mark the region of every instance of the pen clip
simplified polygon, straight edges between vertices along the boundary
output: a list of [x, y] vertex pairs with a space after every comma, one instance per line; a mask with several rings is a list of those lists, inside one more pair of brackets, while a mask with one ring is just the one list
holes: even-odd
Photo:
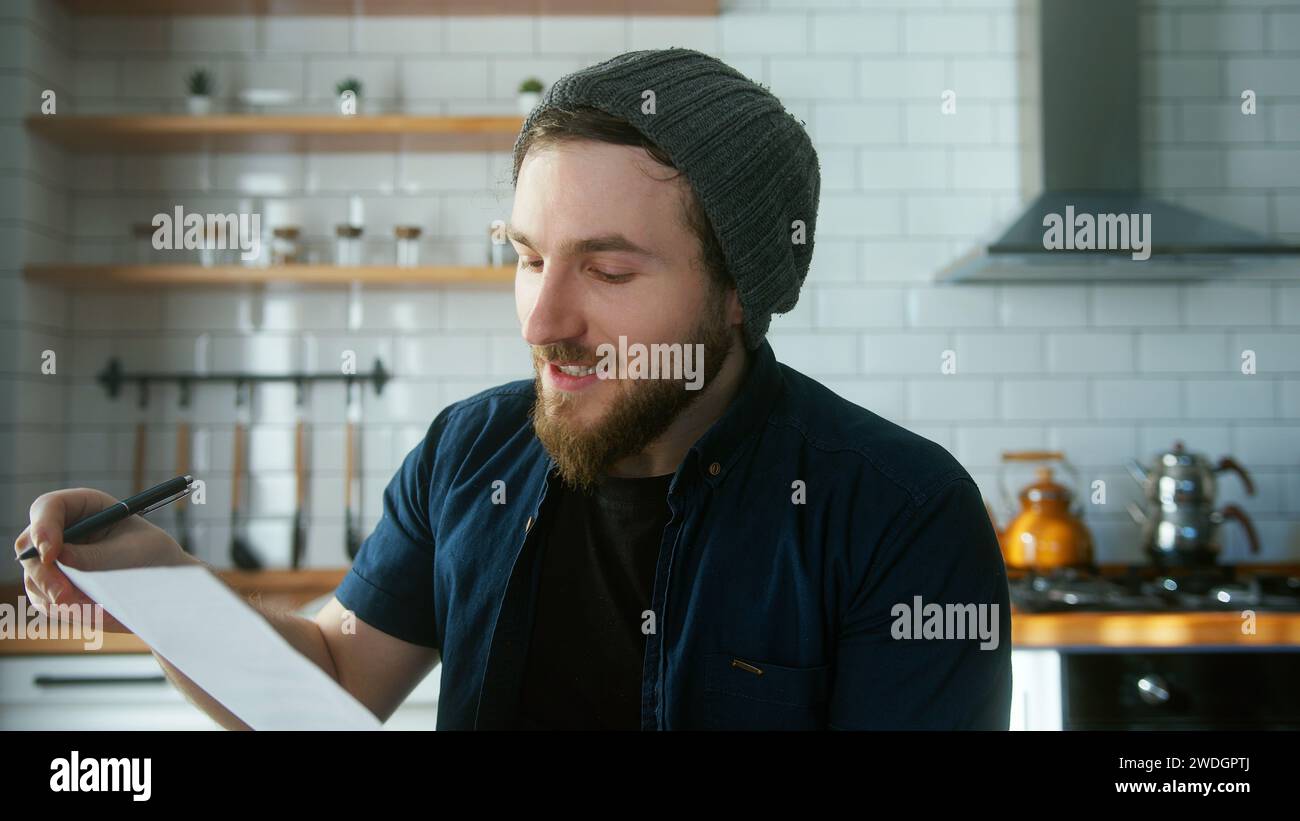
[[194, 484], [190, 483], [183, 490], [153, 504], [148, 507], [137, 512], [137, 515], [142, 516], [163, 506], [171, 503], [190, 494], [194, 489]]

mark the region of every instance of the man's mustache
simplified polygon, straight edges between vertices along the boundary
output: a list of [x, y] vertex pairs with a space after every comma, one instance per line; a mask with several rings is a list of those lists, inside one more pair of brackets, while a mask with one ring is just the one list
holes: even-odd
[[589, 353], [580, 348], [560, 345], [549, 345], [547, 346], [533, 346], [532, 350], [534, 359], [545, 363], [567, 364], [587, 366], [593, 366], [598, 362], [594, 352]]

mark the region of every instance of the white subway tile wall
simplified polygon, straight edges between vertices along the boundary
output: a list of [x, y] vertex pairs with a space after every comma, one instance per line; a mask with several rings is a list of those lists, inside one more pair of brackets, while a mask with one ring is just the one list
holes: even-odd
[[[38, 494], [66, 482], [65, 455], [93, 442], [100, 472], [111, 462], [109, 428], [68, 436], [70, 399], [75, 395], [68, 375], [72, 360], [68, 299], [62, 291], [23, 281], [20, 274], [25, 263], [61, 259], [71, 241], [66, 222], [69, 201], [67, 157], [62, 152], [28, 136], [22, 117], [40, 107], [42, 91], [54, 90], [66, 112], [74, 79], [70, 29], [60, 6], [34, 3], [12, 3], [0, 12], [0, 91], [9, 102], [0, 116], [0, 312], [0, 369], [0, 500], [6, 530], [15, 538], [26, 524], [28, 507]], [[6, 582], [19, 579], [16, 564], [10, 561], [0, 574]], [[43, 374], [43, 369], [63, 367], [56, 374]]]
[[[4, 399], [0, 406], [0, 520], [16, 536], [37, 494], [77, 483], [124, 496], [129, 490], [137, 421], [147, 424], [146, 480], [160, 481], [174, 470], [177, 424], [195, 425], [195, 470], [208, 481], [200, 555], [227, 565], [234, 387], [204, 385], [182, 411], [176, 386], [154, 386], [143, 409], [132, 390], [110, 401], [94, 377], [112, 355], [131, 369], [335, 369], [350, 350], [363, 370], [378, 356], [396, 375], [380, 396], [365, 391], [361, 467], [366, 531], [379, 519], [382, 489], [441, 407], [482, 388], [532, 374], [509, 288], [364, 289], [355, 305], [341, 289], [277, 287], [146, 290], [59, 289], [21, 278], [25, 262], [132, 260], [130, 226], [161, 210], [232, 211], [254, 203], [274, 222], [302, 224], [310, 254], [328, 260], [332, 233], [355, 194], [365, 205], [368, 259], [393, 261], [392, 226], [409, 221], [424, 226], [423, 261], [468, 264], [485, 262], [485, 226], [511, 209], [509, 154], [72, 155], [28, 135], [21, 120], [53, 89], [61, 113], [185, 111], [184, 75], [200, 66], [214, 73], [217, 110], [240, 110], [236, 92], [250, 86], [285, 88], [290, 112], [328, 112], [335, 104], [334, 83], [348, 73], [363, 80], [366, 112], [514, 113], [516, 84], [530, 74], [546, 81], [625, 50], [680, 45], [712, 52], [771, 89], [806, 123], [821, 155], [824, 176], [814, 264], [798, 306], [772, 323], [777, 357], [851, 399], [952, 449], [998, 509], [997, 464], [1004, 449], [1064, 449], [1087, 483], [1106, 482], [1106, 503], [1086, 508], [1104, 561], [1137, 561], [1136, 530], [1123, 511], [1135, 488], [1122, 463], [1148, 457], [1178, 439], [1213, 456], [1232, 454], [1252, 470], [1261, 492], [1248, 500], [1229, 478], [1224, 495], [1245, 505], [1260, 526], [1264, 561], [1300, 558], [1300, 283], [933, 285], [934, 272], [999, 227], [1019, 203], [1021, 155], [1014, 0], [725, 0], [719, 18], [601, 17], [296, 18], [71, 16], [53, 0], [21, 0], [0, 11], [0, 95], [24, 102], [0, 115], [0, 256]], [[1144, 182], [1171, 200], [1265, 231], [1300, 237], [1300, 7], [1290, 0], [1142, 1], [1140, 39]], [[252, 409], [253, 538], [284, 545], [292, 509], [294, 394], [291, 384], [259, 387]], [[308, 565], [343, 565], [343, 385], [322, 382], [306, 396], [312, 463]], [[1237, 101], [1245, 88], [1258, 94], [1258, 113], [1242, 116]], [[1233, 532], [1226, 558], [1245, 558], [1245, 541]], [[956, 92], [956, 113], [939, 110], [944, 91]], [[50, 351], [58, 372], [41, 371]]]

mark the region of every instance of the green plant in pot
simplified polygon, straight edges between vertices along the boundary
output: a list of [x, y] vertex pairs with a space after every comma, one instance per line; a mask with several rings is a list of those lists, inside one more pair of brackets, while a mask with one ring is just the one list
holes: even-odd
[[201, 68], [192, 72], [187, 79], [187, 87], [189, 94], [187, 98], [187, 111], [193, 115], [202, 115], [211, 113], [211, 96], [214, 84], [211, 73]]
[[339, 109], [344, 115], [348, 115], [361, 113], [361, 101], [362, 83], [358, 78], [350, 76], [336, 83], [336, 92], [338, 96]]
[[540, 101], [545, 86], [540, 79], [534, 76], [523, 80], [519, 87], [517, 101], [520, 114], [527, 115]]

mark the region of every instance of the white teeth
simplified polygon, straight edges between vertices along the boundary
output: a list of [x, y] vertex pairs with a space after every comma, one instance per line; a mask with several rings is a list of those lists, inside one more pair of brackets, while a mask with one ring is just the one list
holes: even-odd
[[589, 375], [596, 371], [596, 367], [594, 366], [557, 365], [557, 368], [565, 374], [579, 377]]

